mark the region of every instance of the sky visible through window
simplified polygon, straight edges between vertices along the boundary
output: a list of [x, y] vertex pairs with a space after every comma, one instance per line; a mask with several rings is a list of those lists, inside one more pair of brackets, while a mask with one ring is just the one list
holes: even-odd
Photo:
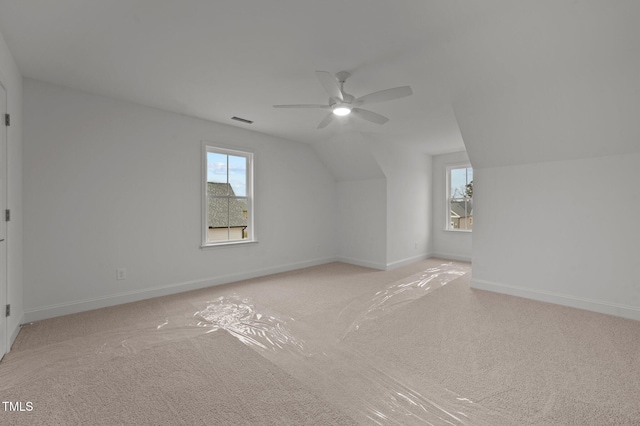
[[245, 157], [236, 156], [216, 153], [207, 152], [207, 182], [230, 183], [233, 190], [236, 196], [246, 196], [246, 173], [247, 161]]
[[473, 168], [457, 168], [451, 170], [451, 198], [463, 198], [465, 195], [465, 186], [473, 180]]

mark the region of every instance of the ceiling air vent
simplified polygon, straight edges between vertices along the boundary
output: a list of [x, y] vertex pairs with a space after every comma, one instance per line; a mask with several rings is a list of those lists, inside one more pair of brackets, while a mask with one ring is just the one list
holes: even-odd
[[242, 118], [235, 116], [234, 116], [230, 119], [234, 120], [248, 124], [252, 124], [253, 122], [254, 121]]

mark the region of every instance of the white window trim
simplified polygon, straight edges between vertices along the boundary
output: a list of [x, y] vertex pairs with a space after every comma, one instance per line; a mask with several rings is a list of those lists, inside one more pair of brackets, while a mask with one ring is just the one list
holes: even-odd
[[459, 168], [472, 168], [472, 165], [468, 162], [461, 162], [459, 163], [450, 163], [445, 166], [445, 180], [446, 184], [445, 189], [445, 225], [443, 230], [449, 232], [467, 233], [471, 233], [474, 231], [467, 229], [456, 229], [451, 227], [450, 220], [450, 206], [451, 196], [450, 191], [451, 187], [450, 183], [451, 175], [451, 170]]
[[[234, 147], [207, 141], [202, 141], [201, 162], [201, 209], [202, 213], [201, 226], [201, 249], [210, 249], [223, 247], [238, 246], [248, 244], [254, 244], [258, 242], [255, 224], [255, 217], [256, 213], [254, 194], [255, 185], [254, 180], [254, 168], [255, 154], [253, 150], [243, 147]], [[207, 242], [208, 228], [207, 170], [207, 152], [212, 152], [230, 155], [238, 155], [248, 158], [247, 175], [247, 184], [246, 193], [248, 212], [249, 210], [247, 227], [248, 237], [244, 240], [236, 240], [213, 242]]]

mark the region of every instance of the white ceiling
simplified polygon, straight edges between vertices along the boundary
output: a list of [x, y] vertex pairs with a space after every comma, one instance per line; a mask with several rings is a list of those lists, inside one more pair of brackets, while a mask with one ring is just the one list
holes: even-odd
[[[639, 1], [539, 0], [520, 1], [506, 0], [459, 1], [455, 0], [226, 0], [0, 0], [0, 30], [25, 76], [303, 142], [315, 144], [358, 133], [393, 143], [403, 143], [432, 154], [464, 150], [459, 123], [461, 117], [476, 125], [478, 104], [494, 88], [503, 88], [498, 99], [505, 100], [504, 91], [515, 86], [524, 97], [562, 76], [561, 80], [597, 61], [599, 71], [604, 61], [618, 67], [618, 60], [637, 62]], [[371, 110], [391, 118], [384, 126], [352, 119], [345, 123], [334, 123], [322, 130], [315, 129], [326, 113], [320, 110], [273, 109], [272, 104], [326, 103], [327, 96], [313, 74], [317, 70], [352, 72], [344, 89], [356, 97], [390, 87], [412, 85], [414, 96], [370, 106]], [[229, 119], [234, 115], [256, 121], [250, 126]], [[633, 80], [636, 76], [629, 72], [622, 77]], [[478, 93], [473, 102], [465, 102]], [[463, 113], [454, 113], [457, 105]]]

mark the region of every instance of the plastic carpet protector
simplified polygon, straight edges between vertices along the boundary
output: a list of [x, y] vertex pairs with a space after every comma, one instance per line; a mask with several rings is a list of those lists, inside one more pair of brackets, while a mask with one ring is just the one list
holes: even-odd
[[276, 313], [263, 311], [249, 299], [236, 294], [220, 297], [208, 303], [206, 308], [193, 314], [197, 326], [212, 331], [225, 330], [289, 373], [327, 401], [344, 410], [362, 424], [481, 425], [503, 424], [508, 423], [501, 413], [491, 411], [470, 400], [435, 383], [429, 383], [422, 379], [417, 384], [410, 372], [376, 358], [374, 354], [364, 353], [349, 342], [351, 336], [364, 326], [373, 325], [391, 313], [466, 274], [465, 267], [451, 263], [445, 263], [389, 285], [374, 294], [361, 296], [352, 300], [335, 315], [310, 321], [280, 316]]

